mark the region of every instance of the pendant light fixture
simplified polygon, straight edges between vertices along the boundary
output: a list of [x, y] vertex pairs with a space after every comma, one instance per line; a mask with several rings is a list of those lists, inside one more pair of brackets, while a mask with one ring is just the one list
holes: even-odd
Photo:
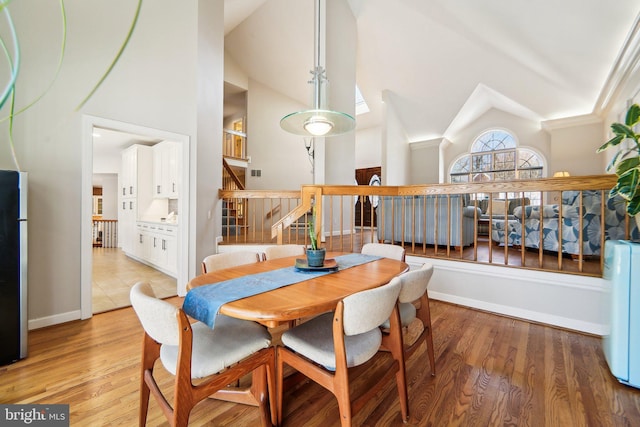
[[315, 0], [315, 49], [314, 68], [311, 70], [312, 80], [308, 82], [314, 85], [313, 97], [314, 95], [313, 109], [291, 113], [282, 118], [280, 122], [281, 128], [286, 131], [297, 135], [325, 137], [333, 136], [349, 132], [355, 128], [355, 120], [351, 115], [341, 112], [334, 111], [323, 108], [323, 83], [326, 82], [326, 71], [320, 63], [321, 53], [321, 22], [320, 18], [321, 10], [321, 0]]

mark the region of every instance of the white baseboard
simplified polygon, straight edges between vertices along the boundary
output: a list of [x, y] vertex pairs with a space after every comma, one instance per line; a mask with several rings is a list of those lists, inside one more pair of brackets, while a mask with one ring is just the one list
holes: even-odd
[[32, 330], [63, 323], [67, 322], [81, 319], [81, 310], [76, 310], [74, 311], [57, 314], [53, 316], [49, 316], [35, 319], [30, 319], [28, 322], [28, 330]]
[[429, 291], [429, 298], [435, 300], [447, 302], [499, 314], [534, 322], [546, 324], [597, 335], [605, 335], [605, 325], [583, 321], [536, 311], [529, 310], [490, 303], [438, 292], [433, 292]]

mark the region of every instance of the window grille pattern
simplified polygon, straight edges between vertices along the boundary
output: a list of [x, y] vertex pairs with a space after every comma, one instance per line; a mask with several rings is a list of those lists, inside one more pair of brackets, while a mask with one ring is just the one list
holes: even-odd
[[541, 178], [543, 171], [543, 161], [534, 151], [524, 148], [517, 148], [516, 141], [513, 135], [503, 130], [494, 129], [481, 134], [473, 143], [470, 153], [458, 159], [452, 166], [450, 172], [450, 179], [451, 183], [470, 182], [483, 182]]

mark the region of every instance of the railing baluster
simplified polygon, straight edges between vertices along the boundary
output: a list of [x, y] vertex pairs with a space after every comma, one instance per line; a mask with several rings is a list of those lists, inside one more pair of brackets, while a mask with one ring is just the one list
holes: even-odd
[[[562, 270], [562, 266], [563, 262], [562, 254], [563, 244], [562, 244], [564, 233], [564, 223], [563, 219], [564, 211], [564, 205], [561, 197], [561, 201], [559, 209], [558, 222], [558, 270]], [[542, 220], [543, 216], [541, 211], [541, 233], [542, 233], [543, 227]], [[544, 247], [544, 242], [542, 239], [540, 245], [541, 251]], [[542, 234], [541, 239], [544, 236]]]
[[94, 219], [92, 222], [92, 243], [93, 247], [112, 248], [117, 247], [117, 228], [118, 220]]
[[[521, 224], [521, 263], [522, 267], [526, 267], [526, 228], [523, 221]], [[524, 218], [525, 208], [525, 194], [523, 191], [520, 195], [522, 218]], [[541, 201], [543, 196], [540, 192], [540, 199]], [[516, 220], [517, 222], [517, 217]]]
[[[508, 265], [509, 252], [508, 249], [509, 231], [510, 231], [508, 215], [507, 216], [508, 210], [509, 201], [508, 192], [505, 195], [505, 210], [501, 213], [504, 215], [505, 227], [505, 235], [504, 258], [504, 265]], [[521, 249], [522, 251], [522, 244]]]

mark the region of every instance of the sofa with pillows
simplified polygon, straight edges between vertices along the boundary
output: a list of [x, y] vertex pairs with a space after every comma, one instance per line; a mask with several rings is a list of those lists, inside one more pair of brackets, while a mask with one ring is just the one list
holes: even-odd
[[[453, 246], [458, 247], [471, 245], [474, 241], [476, 211], [479, 218], [481, 211], [470, 204], [468, 195], [449, 195], [449, 202], [446, 195], [383, 197], [376, 208], [378, 240], [389, 242], [410, 242]], [[450, 214], [447, 212], [450, 201]]]

